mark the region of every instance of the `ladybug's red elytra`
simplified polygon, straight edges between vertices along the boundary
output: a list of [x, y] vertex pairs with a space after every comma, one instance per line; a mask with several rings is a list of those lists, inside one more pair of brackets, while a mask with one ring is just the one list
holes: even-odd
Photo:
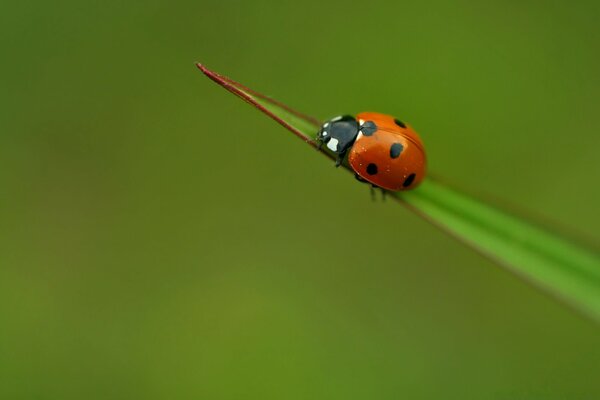
[[319, 147], [324, 144], [337, 155], [336, 166], [340, 165], [347, 153], [349, 164], [356, 174], [357, 179], [369, 182], [374, 186], [393, 191], [409, 190], [414, 188], [424, 179], [426, 168], [426, 160], [424, 146], [419, 136], [410, 126], [391, 116], [379, 113], [369, 112], [363, 112], [354, 117], [349, 115], [341, 116], [331, 119], [323, 124], [317, 136]]

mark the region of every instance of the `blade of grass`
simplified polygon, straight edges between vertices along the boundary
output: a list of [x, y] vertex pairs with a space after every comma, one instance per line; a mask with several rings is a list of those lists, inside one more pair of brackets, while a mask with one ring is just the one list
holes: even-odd
[[[537, 226], [531, 222], [479, 200], [428, 176], [416, 190], [405, 192], [387, 192], [396, 200], [439, 228], [488, 258], [569, 305], [596, 321], [600, 321], [600, 258], [599, 254], [546, 229]], [[282, 104], [198, 64], [198, 68], [208, 77], [226, 89], [257, 108], [289, 130], [316, 150], [315, 136], [320, 124], [317, 119], [301, 114]], [[320, 151], [331, 159], [336, 157], [324, 146]], [[344, 167], [350, 171], [346, 163]]]

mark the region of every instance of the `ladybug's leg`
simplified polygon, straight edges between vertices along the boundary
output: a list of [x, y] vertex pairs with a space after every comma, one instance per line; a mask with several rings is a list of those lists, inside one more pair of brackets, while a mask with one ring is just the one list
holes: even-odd
[[360, 182], [370, 185], [370, 190], [371, 198], [374, 202], [376, 199], [376, 189], [378, 189], [381, 191], [381, 195], [382, 201], [386, 201], [388, 191], [385, 189], [369, 182], [356, 173], [355, 174], [355, 179], [359, 181]]
[[377, 188], [377, 186], [372, 184], [366, 180], [356, 173], [354, 175], [355, 179], [362, 183], [368, 184], [370, 188], [371, 197], [372, 201], [375, 201], [376, 197], [375, 196], [375, 188]]
[[354, 176], [357, 181], [364, 183], [369, 183], [366, 180], [356, 173], [355, 172]]
[[340, 166], [342, 163], [346, 153], [345, 151], [341, 153], [339, 153], [337, 154], [336, 163], [335, 161], [335, 166], [336, 168]]
[[328, 143], [331, 138], [330, 136], [322, 137], [320, 131], [317, 135], [316, 139], [317, 147], [318, 150], [321, 150], [322, 145]]

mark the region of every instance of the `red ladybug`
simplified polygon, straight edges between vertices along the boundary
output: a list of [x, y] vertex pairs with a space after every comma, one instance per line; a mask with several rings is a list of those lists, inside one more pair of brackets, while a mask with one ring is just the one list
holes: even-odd
[[319, 131], [317, 139], [320, 147], [323, 143], [333, 152], [337, 155], [336, 166], [341, 164], [346, 154], [348, 154], [348, 162], [356, 174], [357, 179], [366, 181], [377, 187], [393, 191], [399, 191], [413, 189], [421, 182], [425, 175], [426, 161], [424, 147], [419, 136], [412, 128], [401, 121], [389, 115], [371, 112], [363, 112], [354, 117], [347, 115], [334, 118], [324, 123]]

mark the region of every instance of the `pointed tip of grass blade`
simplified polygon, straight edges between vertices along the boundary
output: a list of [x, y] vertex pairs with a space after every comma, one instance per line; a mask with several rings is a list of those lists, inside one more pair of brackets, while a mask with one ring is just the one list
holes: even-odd
[[210, 76], [209, 74], [210, 72], [202, 63], [198, 62], [195, 63], [195, 64], [198, 69], [202, 71], [205, 75]]
[[[203, 64], [199, 62], [195, 64], [198, 69], [202, 72], [209, 78], [218, 84], [226, 88], [227, 90], [232, 91], [228, 86], [230, 82], [229, 83], [230, 80], [209, 69], [204, 65]], [[237, 94], [238, 96], [240, 95], [234, 92], [234, 94]]]
[[213, 71], [212, 71], [204, 66], [203, 64], [199, 62], [195, 64], [197, 68], [201, 71], [208, 77], [212, 80], [221, 85], [226, 81], [220, 75]]
[[[317, 149], [317, 143], [313, 137], [320, 125], [320, 121], [314, 118], [298, 112], [283, 104], [273, 99], [251, 89], [229, 78], [211, 70], [201, 63], [196, 63], [196, 67], [214, 82], [253, 106], [283, 126], [312, 147]], [[289, 121], [290, 118], [283, 118], [269, 108], [281, 110], [291, 117], [301, 121], [304, 125], [312, 127], [309, 133], [292, 125]], [[328, 156], [330, 154], [323, 152]]]

